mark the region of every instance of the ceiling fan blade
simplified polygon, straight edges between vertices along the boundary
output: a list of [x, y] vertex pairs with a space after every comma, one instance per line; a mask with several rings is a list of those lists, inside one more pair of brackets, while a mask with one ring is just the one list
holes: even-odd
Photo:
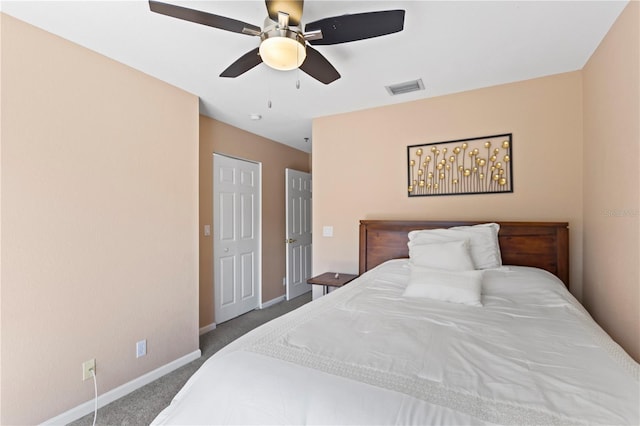
[[237, 20], [217, 15], [202, 11], [187, 8], [175, 5], [164, 3], [153, 0], [149, 0], [149, 6], [151, 11], [164, 15], [196, 23], [228, 31], [253, 35], [259, 34], [261, 31], [260, 27]]
[[283, 12], [289, 14], [289, 26], [299, 26], [301, 21], [303, 9], [304, 0], [265, 0], [266, 5], [269, 17], [272, 21], [278, 22], [278, 12]]
[[234, 78], [248, 71], [263, 62], [259, 54], [259, 48], [255, 48], [242, 56], [221, 73], [219, 77], [225, 77]]
[[341, 77], [339, 73], [321, 53], [309, 46], [306, 46], [306, 58], [299, 68], [310, 76], [325, 84], [329, 84]]
[[310, 23], [305, 26], [305, 32], [320, 30], [322, 31], [322, 39], [308, 40], [312, 45], [329, 45], [343, 43], [381, 36], [394, 33], [403, 30], [405, 10], [389, 10], [354, 14], [350, 14], [327, 18]]

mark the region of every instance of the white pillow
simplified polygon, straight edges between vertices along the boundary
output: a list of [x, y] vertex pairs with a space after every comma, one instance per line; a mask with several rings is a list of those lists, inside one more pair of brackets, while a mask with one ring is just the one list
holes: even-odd
[[465, 239], [469, 239], [471, 257], [474, 263], [475, 269], [490, 269], [502, 266], [502, 262], [498, 240], [499, 224], [495, 223], [488, 223], [478, 225], [454, 227], [446, 229], [418, 230], [409, 232], [409, 248], [416, 245], [450, 241]]
[[410, 281], [403, 294], [404, 297], [415, 298], [425, 298], [442, 301], [462, 304], [474, 306], [482, 306], [481, 299], [482, 279], [484, 271], [479, 270], [463, 271], [451, 271], [435, 270], [415, 265], [411, 265]]
[[470, 254], [468, 240], [459, 240], [437, 243], [424, 244], [414, 245], [409, 247], [409, 256], [412, 263], [419, 266], [435, 269], [450, 270], [454, 271], [463, 270], [475, 270], [473, 261]]

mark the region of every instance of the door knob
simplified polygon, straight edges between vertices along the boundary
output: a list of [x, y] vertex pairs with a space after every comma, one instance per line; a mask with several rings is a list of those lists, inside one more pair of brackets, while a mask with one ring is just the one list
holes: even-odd
[[288, 244], [298, 241], [295, 239], [289, 239], [284, 242], [288, 243], [290, 243]]

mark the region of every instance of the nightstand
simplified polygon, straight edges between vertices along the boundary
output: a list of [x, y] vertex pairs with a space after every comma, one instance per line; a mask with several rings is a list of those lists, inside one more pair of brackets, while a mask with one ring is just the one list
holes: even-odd
[[341, 287], [346, 284], [358, 277], [358, 275], [340, 273], [332, 272], [329, 272], [310, 278], [307, 281], [308, 284], [319, 285], [323, 285], [323, 295], [326, 295], [329, 291], [329, 287]]

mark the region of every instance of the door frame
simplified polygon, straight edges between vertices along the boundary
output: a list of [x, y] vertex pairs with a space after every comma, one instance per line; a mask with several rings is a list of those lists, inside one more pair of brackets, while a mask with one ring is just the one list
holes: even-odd
[[260, 181], [260, 185], [258, 189], [258, 223], [259, 231], [257, 237], [258, 242], [257, 253], [257, 266], [256, 264], [258, 284], [256, 289], [257, 295], [257, 304], [256, 309], [262, 309], [262, 293], [263, 279], [262, 263], [263, 259], [262, 246], [263, 225], [262, 220], [263, 192], [262, 188], [263, 178], [263, 168], [261, 162], [219, 152], [214, 152], [211, 158], [212, 170], [212, 225], [211, 236], [212, 234], [211, 243], [212, 252], [211, 261], [212, 269], [211, 273], [213, 296], [212, 300], [213, 304], [214, 324], [216, 324], [215, 318], [216, 316], [216, 278], [215, 269], [216, 265], [215, 258], [215, 248], [216, 238], [214, 234], [216, 216], [215, 202], [215, 157], [219, 156], [250, 163], [257, 165]]

